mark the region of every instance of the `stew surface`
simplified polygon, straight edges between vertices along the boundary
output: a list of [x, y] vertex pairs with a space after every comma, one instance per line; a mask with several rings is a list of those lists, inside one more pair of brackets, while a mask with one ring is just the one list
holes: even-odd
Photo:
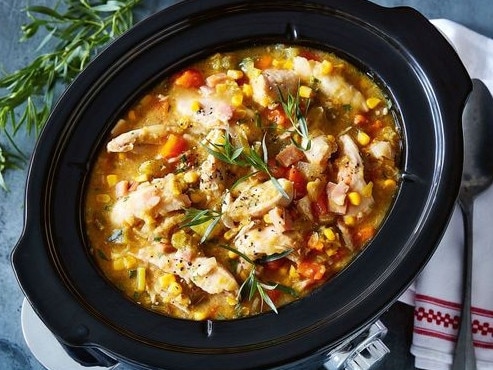
[[298, 46], [270, 45], [213, 55], [165, 79], [134, 104], [115, 125], [105, 147], [99, 154], [91, 171], [85, 203], [85, 221], [91, 253], [104, 275], [129, 298], [147, 308], [169, 316], [195, 320], [237, 318], [272, 310], [305, 296], [342, 270], [374, 236], [389, 210], [398, 187], [401, 140], [389, 99], [369, 76], [334, 54]]

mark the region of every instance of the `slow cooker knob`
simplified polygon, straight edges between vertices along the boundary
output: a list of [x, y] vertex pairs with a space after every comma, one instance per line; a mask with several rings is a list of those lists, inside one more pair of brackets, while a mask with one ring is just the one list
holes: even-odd
[[372, 366], [380, 362], [386, 354], [390, 352], [388, 348], [381, 340], [387, 333], [387, 329], [380, 321], [376, 321], [367, 328], [363, 330], [354, 337], [334, 349], [327, 354], [327, 360], [323, 366], [328, 370], [367, 370], [372, 368]]

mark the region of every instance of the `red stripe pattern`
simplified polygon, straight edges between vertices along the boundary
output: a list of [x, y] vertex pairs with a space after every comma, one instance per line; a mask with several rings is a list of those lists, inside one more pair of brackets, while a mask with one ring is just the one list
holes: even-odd
[[[415, 300], [414, 321], [414, 333], [420, 335], [452, 342], [455, 342], [459, 326], [460, 312], [460, 304], [439, 299], [429, 296], [420, 294], [416, 294]], [[472, 329], [475, 348], [493, 349], [493, 311], [472, 307]]]

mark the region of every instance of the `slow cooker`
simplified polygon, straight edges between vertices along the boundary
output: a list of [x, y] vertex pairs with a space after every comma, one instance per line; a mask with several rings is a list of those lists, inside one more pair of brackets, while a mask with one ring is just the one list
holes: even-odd
[[[184, 369], [308, 369], [328, 361], [336, 361], [333, 350], [346, 348], [365, 332], [365, 341], [375, 335], [369, 328], [408, 286], [430, 258], [448, 223], [460, 185], [462, 165], [461, 114], [472, 83], [455, 51], [426, 18], [411, 8], [383, 8], [365, 0], [250, 0], [185, 0], [170, 6], [142, 21], [104, 50], [78, 77], [60, 98], [38, 140], [30, 164], [25, 197], [25, 223], [22, 235], [12, 254], [12, 262], [19, 283], [34, 310], [62, 344], [86, 365], [125, 363], [137, 368]], [[218, 51], [261, 43], [285, 43], [305, 45], [331, 51], [357, 65], [377, 81], [393, 102], [392, 112], [398, 119], [403, 140], [401, 169], [402, 181], [393, 205], [377, 235], [354, 261], [337, 276], [307, 297], [281, 308], [278, 314], [268, 313], [236, 320], [199, 322], [169, 318], [147, 310], [128, 300], [104, 278], [92, 260], [83, 226], [82, 208], [87, 177], [96, 154], [119, 115], [145, 91], [162, 78], [197, 59]]]

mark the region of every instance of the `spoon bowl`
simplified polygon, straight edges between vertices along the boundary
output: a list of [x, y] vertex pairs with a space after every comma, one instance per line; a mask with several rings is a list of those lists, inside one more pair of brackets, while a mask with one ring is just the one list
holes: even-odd
[[463, 299], [460, 323], [452, 370], [466, 369], [471, 370], [476, 369], [476, 362], [472, 335], [471, 312], [472, 277], [473, 255], [473, 207], [475, 198], [493, 183], [493, 151], [491, 147], [493, 140], [493, 98], [485, 84], [481, 80], [473, 79], [473, 89], [463, 113], [464, 161], [462, 178], [458, 201], [463, 214], [464, 229], [465, 235], [463, 285]]

